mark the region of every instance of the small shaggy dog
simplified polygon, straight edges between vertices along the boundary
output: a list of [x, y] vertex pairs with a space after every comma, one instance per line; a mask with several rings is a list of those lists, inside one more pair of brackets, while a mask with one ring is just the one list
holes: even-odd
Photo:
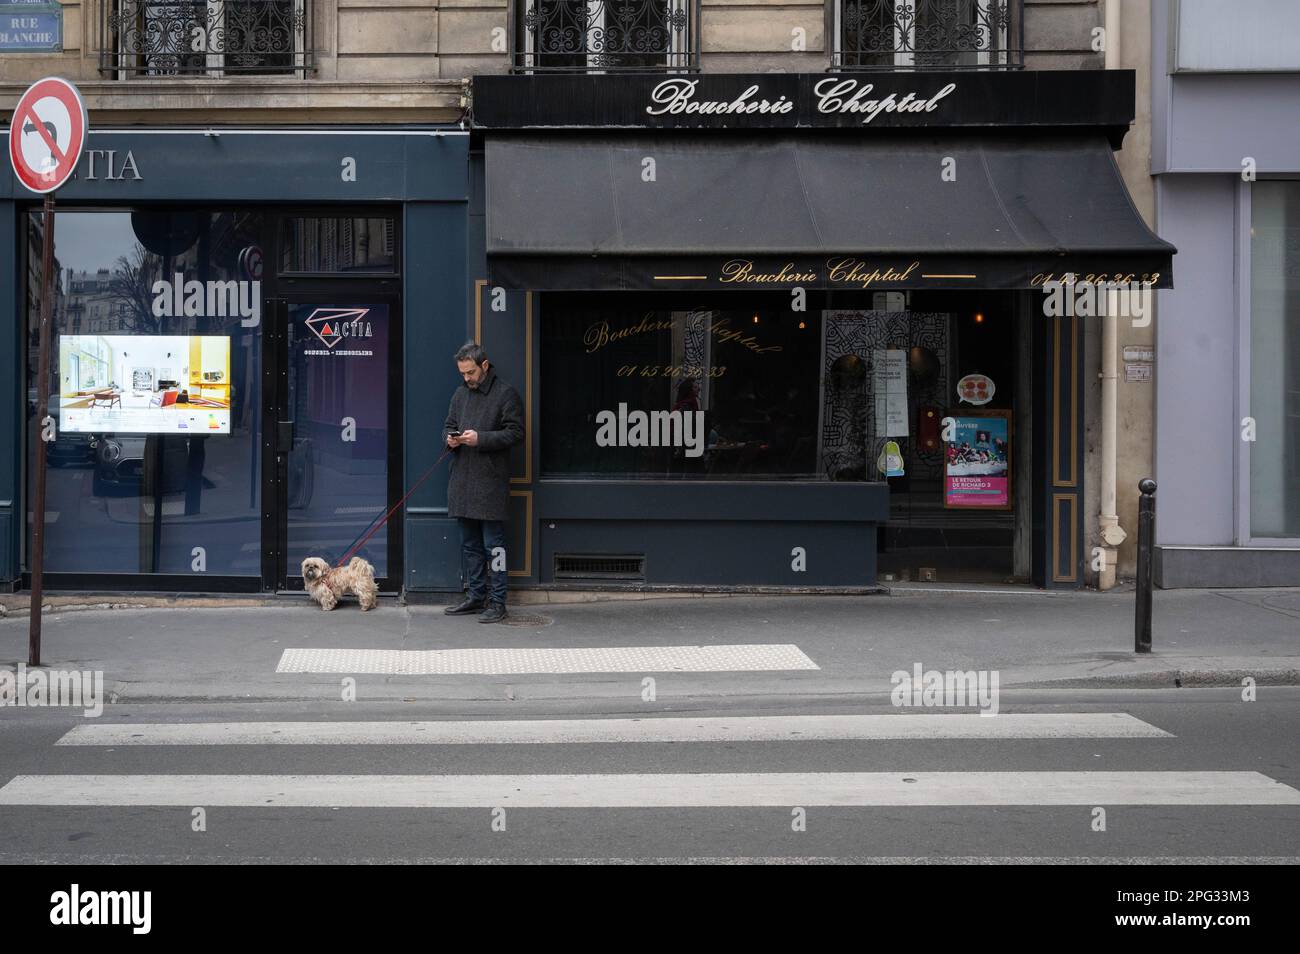
[[331, 568], [323, 559], [312, 557], [304, 560], [301, 567], [305, 590], [326, 611], [334, 609], [342, 595], [353, 593], [358, 596], [363, 611], [371, 609], [376, 605], [378, 589], [374, 579], [374, 569], [370, 563], [359, 557], [353, 557], [346, 567]]

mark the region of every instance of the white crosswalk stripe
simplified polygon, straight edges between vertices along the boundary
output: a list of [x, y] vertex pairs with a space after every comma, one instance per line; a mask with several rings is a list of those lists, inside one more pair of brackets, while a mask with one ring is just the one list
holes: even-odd
[[[830, 806], [848, 807], [1147, 806], [1300, 806], [1300, 790], [1255, 771], [761, 771], [762, 765], [746, 772], [632, 772], [532, 774], [182, 774], [21, 774], [0, 787], [0, 806], [136, 807], [201, 806], [264, 808], [668, 808]], [[958, 740], [1013, 745], [1021, 740], [1131, 740], [1158, 744], [1175, 739], [1173, 734], [1126, 713], [901, 713], [881, 714], [608, 718], [529, 720], [84, 723], [67, 732], [56, 744], [73, 748], [148, 746], [335, 746], [682, 743], [789, 743]]]
[[280, 673], [419, 675], [481, 675], [688, 672], [717, 672], [819, 670], [818, 665], [793, 644], [741, 644], [706, 646], [651, 646], [576, 648], [517, 647], [438, 650], [397, 650], [328, 648], [290, 648], [284, 651], [276, 670]]
[[0, 789], [0, 805], [95, 806], [156, 806], [412, 808], [644, 808], [824, 806], [863, 807], [1135, 805], [1300, 805], [1300, 791], [1252, 771], [1076, 772], [1008, 771], [1004, 772], [776, 773], [701, 773], [508, 775], [19, 775]]
[[814, 715], [746, 717], [563, 719], [546, 720], [395, 722], [274, 722], [86, 724], [73, 728], [56, 744], [73, 746], [228, 745], [577, 744], [581, 743], [961, 739], [1001, 739], [1170, 738], [1170, 733], [1123, 713], [1005, 713], [994, 716], [966, 713], [927, 715], [909, 713], [893, 715]]

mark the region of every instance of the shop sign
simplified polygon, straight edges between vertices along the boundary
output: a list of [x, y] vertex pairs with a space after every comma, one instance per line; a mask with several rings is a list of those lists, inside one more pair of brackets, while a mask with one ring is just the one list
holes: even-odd
[[944, 478], [944, 506], [948, 508], [991, 509], [1011, 509], [1010, 442], [1011, 420], [1009, 411], [984, 411], [951, 416], [952, 425], [945, 443]]
[[978, 71], [940, 70], [912, 72], [886, 70], [845, 73], [713, 73], [667, 76], [658, 73], [477, 75], [472, 82], [471, 117], [474, 127], [487, 130], [597, 127], [611, 129], [850, 129], [963, 127], [972, 128], [1105, 128], [1116, 149], [1133, 118], [1135, 79], [1133, 71], [1073, 70]]
[[8, 0], [0, 4], [0, 52], [9, 53], [62, 52], [63, 13], [61, 4], [42, 0], [35, 2], [28, 0]]
[[[373, 325], [369, 318], [371, 309], [363, 307], [321, 307], [313, 310], [303, 322], [306, 327], [324, 347], [305, 350], [303, 354], [315, 356], [361, 357], [373, 356], [374, 352], [366, 347], [374, 336]], [[341, 343], [346, 343], [349, 347], [335, 348]]]
[[[865, 126], [885, 113], [910, 114], [933, 113], [942, 101], [957, 89], [957, 82], [948, 82], [930, 95], [910, 89], [905, 92], [876, 92], [876, 83], [832, 75], [812, 85], [813, 107], [818, 114], [852, 116]], [[770, 100], [762, 91], [763, 83], [755, 82], [745, 87], [731, 99], [706, 99], [698, 96], [701, 79], [680, 77], [664, 80], [651, 89], [645, 111], [649, 116], [706, 115], [721, 116], [782, 115], [794, 112], [796, 104], [783, 93]]]

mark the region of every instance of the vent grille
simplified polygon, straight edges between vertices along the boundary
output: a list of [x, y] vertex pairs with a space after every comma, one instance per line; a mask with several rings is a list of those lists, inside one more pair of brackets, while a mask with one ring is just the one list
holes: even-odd
[[585, 579], [645, 581], [645, 558], [643, 554], [601, 555], [556, 554], [554, 560], [554, 578], [559, 579]]

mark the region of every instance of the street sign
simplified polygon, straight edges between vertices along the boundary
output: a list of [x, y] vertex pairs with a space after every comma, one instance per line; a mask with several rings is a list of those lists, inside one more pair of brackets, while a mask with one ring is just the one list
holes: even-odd
[[63, 48], [63, 8], [59, 3], [27, 0], [0, 0], [0, 53], [28, 53], [61, 52]]
[[56, 423], [50, 415], [48, 401], [51, 366], [50, 341], [56, 283], [54, 265], [55, 191], [72, 177], [89, 132], [85, 105], [76, 87], [61, 78], [47, 77], [29, 87], [13, 110], [9, 132], [9, 156], [17, 179], [30, 190], [44, 195], [41, 223], [42, 254], [37, 384], [37, 420], [41, 437], [36, 443], [32, 536], [29, 563], [31, 573], [29, 627], [29, 666], [40, 666], [42, 618], [44, 534], [45, 529], [47, 445], [56, 435]]
[[63, 79], [50, 77], [38, 81], [25, 92], [14, 110], [10, 125], [9, 148], [11, 162], [17, 179], [31, 191], [43, 194], [56, 190], [70, 178], [81, 155], [87, 134], [88, 125], [85, 105], [75, 86]]

